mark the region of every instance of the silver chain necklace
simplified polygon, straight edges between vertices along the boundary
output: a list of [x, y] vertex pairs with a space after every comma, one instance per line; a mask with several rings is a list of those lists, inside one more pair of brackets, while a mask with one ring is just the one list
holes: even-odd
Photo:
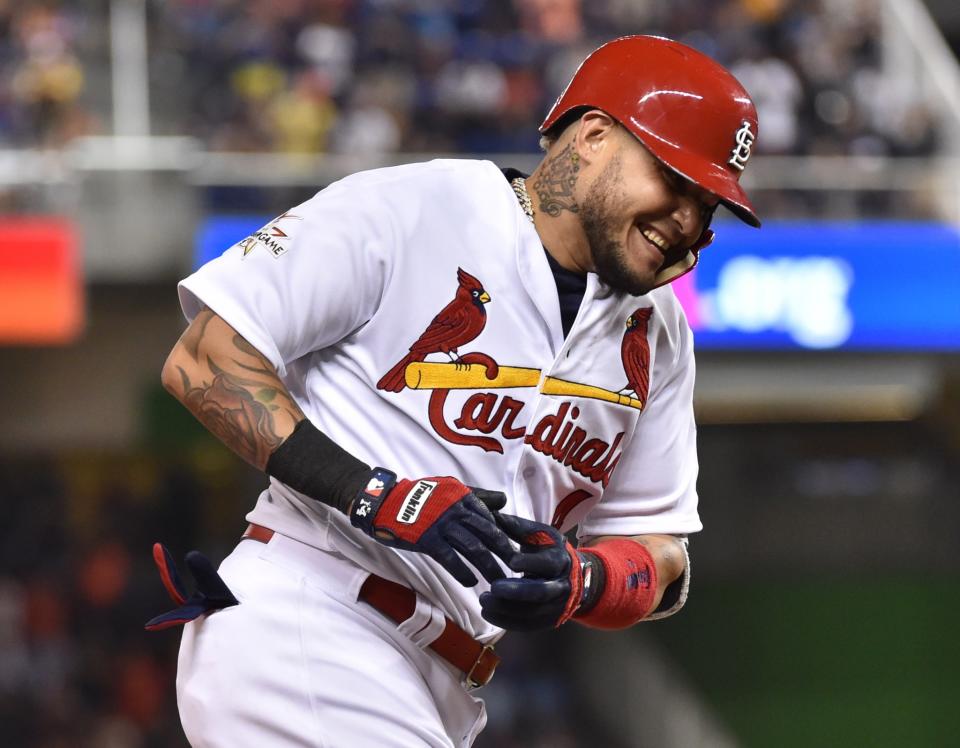
[[525, 180], [521, 177], [517, 177], [511, 181], [511, 185], [516, 195], [522, 209], [533, 224], [534, 221], [534, 213], [531, 199], [525, 186]]

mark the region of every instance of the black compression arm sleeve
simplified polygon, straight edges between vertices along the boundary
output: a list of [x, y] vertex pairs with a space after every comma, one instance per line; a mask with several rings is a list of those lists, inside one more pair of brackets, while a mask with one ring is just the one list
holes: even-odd
[[298, 491], [322, 503], [346, 513], [353, 499], [364, 486], [371, 470], [369, 466], [345, 451], [319, 430], [309, 420], [305, 419], [297, 424], [293, 432], [271, 455], [266, 464], [265, 472]]

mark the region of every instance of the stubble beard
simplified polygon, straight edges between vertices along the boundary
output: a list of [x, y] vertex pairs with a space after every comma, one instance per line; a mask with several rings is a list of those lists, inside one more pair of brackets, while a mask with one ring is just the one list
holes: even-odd
[[588, 190], [579, 207], [580, 221], [588, 243], [595, 272], [604, 283], [615, 290], [634, 296], [646, 295], [653, 287], [653, 278], [643, 275], [632, 269], [628, 261], [627, 249], [618, 237], [624, 211], [625, 198], [621, 190], [622, 161], [619, 154], [615, 154]]

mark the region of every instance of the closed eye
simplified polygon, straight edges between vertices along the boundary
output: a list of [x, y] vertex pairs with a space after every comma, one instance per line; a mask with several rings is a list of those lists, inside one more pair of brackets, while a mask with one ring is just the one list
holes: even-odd
[[677, 194], [683, 196], [689, 195], [695, 198], [699, 204], [702, 224], [704, 229], [708, 227], [712, 220], [714, 213], [720, 202], [719, 197], [701, 188], [667, 167], [661, 165], [660, 169], [664, 179], [672, 190]]

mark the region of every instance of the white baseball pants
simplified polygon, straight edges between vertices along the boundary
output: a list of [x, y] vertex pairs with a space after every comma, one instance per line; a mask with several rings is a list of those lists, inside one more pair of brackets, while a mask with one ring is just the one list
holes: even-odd
[[222, 562], [219, 572], [241, 604], [197, 619], [185, 626], [179, 656], [177, 683], [178, 706], [186, 735], [193, 748], [408, 748], [469, 746], [487, 721], [482, 701], [467, 694], [460, 682], [460, 675], [451, 665], [405, 636], [395, 623], [356, 597], [367, 573], [343, 558], [276, 533], [267, 545], [246, 539]]

